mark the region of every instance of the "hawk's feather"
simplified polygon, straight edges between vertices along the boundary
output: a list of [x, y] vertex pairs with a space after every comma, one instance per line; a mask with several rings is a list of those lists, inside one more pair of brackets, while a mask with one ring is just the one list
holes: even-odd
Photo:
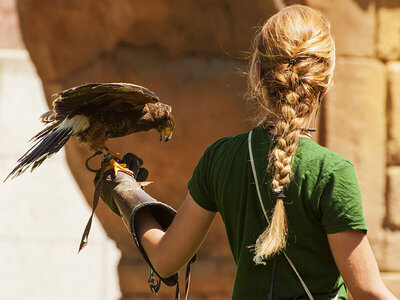
[[31, 166], [32, 171], [43, 163], [43, 161], [59, 151], [72, 136], [76, 135], [82, 143], [87, 144], [91, 150], [95, 152], [107, 149], [105, 143], [108, 138], [121, 137], [132, 133], [154, 129], [160, 132], [161, 137], [166, 136], [165, 141], [170, 139], [174, 127], [174, 123], [170, 106], [159, 102], [158, 96], [150, 90], [137, 85], [125, 83], [92, 83], [68, 89], [57, 94], [53, 103], [54, 109], [41, 115], [40, 120], [47, 125], [44, 129], [35, 135], [31, 140], [34, 144], [17, 162], [16, 166], [6, 179], [20, 175]]

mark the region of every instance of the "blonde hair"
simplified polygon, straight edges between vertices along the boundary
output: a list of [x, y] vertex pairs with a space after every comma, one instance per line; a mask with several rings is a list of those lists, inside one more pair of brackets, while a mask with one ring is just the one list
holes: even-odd
[[285, 8], [267, 20], [255, 38], [248, 76], [251, 96], [261, 105], [264, 118], [263, 124], [274, 124], [276, 129], [276, 144], [269, 157], [269, 165], [273, 170], [273, 178], [271, 186], [276, 199], [276, 203], [270, 223], [266, 229], [258, 238], [255, 245], [256, 257], [266, 259], [283, 250], [286, 246], [288, 227], [286, 213], [283, 200], [283, 194], [291, 179], [293, 158], [297, 149], [299, 135], [310, 123], [313, 113], [317, 108], [323, 95], [331, 84], [332, 75], [335, 63], [335, 47], [333, 39], [330, 33], [330, 24], [320, 13], [308, 7], [300, 5], [294, 5]]

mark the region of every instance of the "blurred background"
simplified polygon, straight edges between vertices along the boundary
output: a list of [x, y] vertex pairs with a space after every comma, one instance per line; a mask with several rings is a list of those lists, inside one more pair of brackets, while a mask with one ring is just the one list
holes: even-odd
[[[331, 22], [337, 48], [337, 65], [333, 88], [323, 102], [314, 139], [354, 162], [361, 187], [370, 240], [385, 282], [396, 296], [400, 297], [400, 83], [400, 0], [337, 0], [271, 1], [205, 0], [201, 1], [123, 0], [0, 0], [0, 178], [4, 179], [12, 169], [16, 160], [29, 148], [27, 142], [41, 127], [37, 117], [51, 105], [53, 93], [73, 86], [91, 82], [130, 82], [146, 86], [158, 94], [162, 101], [172, 105], [176, 123], [173, 140], [159, 144], [157, 132], [151, 132], [109, 141], [110, 148], [121, 153], [131, 151], [142, 157], [154, 183], [146, 189], [154, 197], [178, 208], [187, 194], [186, 184], [199, 158], [207, 146], [218, 138], [251, 129], [254, 124], [251, 110], [245, 100], [246, 80], [243, 73], [255, 30], [271, 15], [290, 2], [305, 4], [321, 10]], [[93, 174], [86, 170], [83, 163], [90, 153], [71, 140], [65, 148], [36, 171], [0, 185], [0, 299], [161, 299], [172, 299], [175, 290], [163, 286], [157, 298], [147, 288], [147, 269], [120, 219], [100, 203], [87, 247], [77, 255], [78, 245], [91, 208]], [[217, 218], [199, 253], [199, 260], [193, 267], [190, 299], [229, 299], [233, 285], [235, 269], [221, 219]]]

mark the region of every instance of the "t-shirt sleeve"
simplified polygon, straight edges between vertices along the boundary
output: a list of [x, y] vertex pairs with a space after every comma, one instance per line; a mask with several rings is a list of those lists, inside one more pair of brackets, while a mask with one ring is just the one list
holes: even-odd
[[214, 150], [214, 145], [210, 145], [200, 159], [194, 170], [191, 178], [188, 183], [188, 189], [192, 197], [196, 203], [205, 209], [213, 212], [218, 211], [215, 201], [213, 197], [212, 171], [212, 162]]
[[320, 201], [321, 221], [325, 229], [326, 233], [336, 233], [348, 230], [362, 230], [367, 231], [367, 228], [363, 213], [361, 195], [360, 190], [353, 165], [348, 161], [343, 161], [332, 169], [322, 182]]

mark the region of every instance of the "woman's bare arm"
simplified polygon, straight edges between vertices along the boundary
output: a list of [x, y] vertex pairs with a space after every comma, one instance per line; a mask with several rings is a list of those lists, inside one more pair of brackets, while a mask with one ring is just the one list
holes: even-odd
[[202, 243], [210, 227], [215, 216], [215, 213], [204, 209], [197, 204], [193, 199], [189, 193], [184, 202], [178, 211], [172, 223], [165, 233], [159, 223], [149, 214], [145, 212], [139, 216], [138, 223], [138, 232], [142, 245], [154, 267], [161, 276], [168, 277], [181, 269], [195, 254]]
[[397, 300], [385, 286], [381, 279], [378, 267], [373, 253], [366, 235], [363, 231], [357, 230], [352, 230], [333, 234], [328, 234], [328, 239], [335, 261], [344, 280], [352, 295], [355, 300], [381, 299], [390, 300]]

